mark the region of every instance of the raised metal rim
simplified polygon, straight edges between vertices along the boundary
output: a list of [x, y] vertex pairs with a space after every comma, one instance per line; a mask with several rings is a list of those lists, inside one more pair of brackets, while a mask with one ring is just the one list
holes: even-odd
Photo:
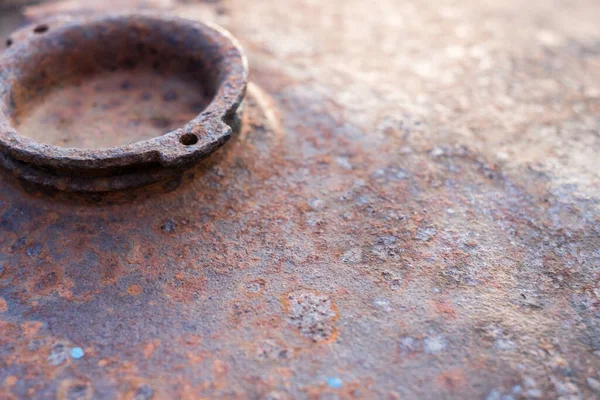
[[[32, 32], [32, 27], [23, 28], [12, 35], [13, 45], [0, 54], [0, 150], [7, 156], [14, 159], [13, 165], [25, 164], [30, 168], [40, 167], [70, 171], [76, 176], [88, 172], [107, 170], [139, 164], [157, 163], [166, 168], [175, 168], [187, 165], [214, 152], [230, 138], [232, 120], [245, 94], [248, 78], [247, 60], [238, 42], [225, 30], [217, 26], [186, 20], [179, 17], [151, 12], [94, 15], [82, 17], [65, 17], [40, 22], [52, 27], [44, 38], [58, 38], [72, 27], [125, 19], [131, 22], [172, 23], [188, 26], [200, 35], [208, 36], [214, 43], [225, 67], [220, 73], [220, 86], [208, 107], [186, 125], [162, 136], [122, 146], [99, 149], [66, 148], [37, 142], [21, 135], [13, 126], [7, 110], [10, 103], [11, 86], [18, 83], [13, 72], [17, 62], [21, 62], [42, 38]], [[181, 136], [193, 134], [199, 139], [194, 145], [182, 145]]]

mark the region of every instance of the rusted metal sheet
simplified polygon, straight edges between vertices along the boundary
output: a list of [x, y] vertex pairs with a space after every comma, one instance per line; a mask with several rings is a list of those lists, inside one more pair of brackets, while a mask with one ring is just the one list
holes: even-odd
[[[85, 195], [43, 190], [5, 174], [0, 175], [0, 398], [320, 398], [593, 399], [600, 394], [600, 200], [598, 167], [600, 107], [600, 10], [593, 1], [559, 2], [423, 1], [328, 1], [247, 2], [232, 0], [202, 3], [183, 1], [154, 5], [187, 18], [217, 22], [235, 34], [248, 55], [251, 73], [241, 131], [216, 153], [178, 179], [120, 193]], [[110, 11], [119, 2], [53, 3], [24, 11], [33, 20], [61, 12]]]

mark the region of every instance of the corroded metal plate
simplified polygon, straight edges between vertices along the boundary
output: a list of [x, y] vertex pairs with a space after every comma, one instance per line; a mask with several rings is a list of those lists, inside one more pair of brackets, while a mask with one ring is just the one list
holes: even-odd
[[[253, 69], [244, 126], [238, 137], [178, 181], [121, 195], [87, 197], [25, 189], [7, 175], [0, 175], [0, 398], [220, 398], [545, 399], [591, 399], [598, 396], [600, 361], [600, 198], [598, 173], [600, 92], [600, 11], [596, 2], [500, 1], [241, 1], [195, 2], [173, 0], [144, 2], [187, 17], [218, 22], [240, 39]], [[120, 1], [50, 2], [24, 11], [33, 20], [59, 12], [105, 11], [121, 5]]]

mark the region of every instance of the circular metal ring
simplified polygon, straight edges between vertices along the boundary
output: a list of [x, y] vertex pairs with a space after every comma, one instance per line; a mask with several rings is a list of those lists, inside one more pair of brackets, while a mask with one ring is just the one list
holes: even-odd
[[[218, 27], [155, 13], [135, 13], [56, 18], [15, 32], [7, 43], [9, 47], [0, 54], [0, 164], [18, 177], [28, 181], [62, 190], [88, 192], [114, 191], [148, 184], [172, 175], [209, 155], [226, 143], [237, 126], [237, 113], [244, 97], [248, 79], [247, 61], [241, 47], [229, 33]], [[21, 113], [55, 88], [66, 84], [75, 76], [85, 79], [96, 74], [131, 69], [141, 66], [158, 69], [161, 74], [180, 74], [197, 81], [208, 94], [210, 101], [198, 115], [182, 127], [150, 139], [116, 147], [94, 149], [62, 147], [33, 140], [19, 133], [17, 123]], [[114, 128], [127, 135], [127, 126]]]

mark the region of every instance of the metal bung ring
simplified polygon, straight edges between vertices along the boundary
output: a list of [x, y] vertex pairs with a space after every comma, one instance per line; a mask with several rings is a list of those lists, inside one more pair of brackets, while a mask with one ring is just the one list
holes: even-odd
[[[237, 113], [244, 97], [248, 79], [247, 61], [241, 47], [229, 33], [218, 27], [155, 13], [136, 13], [57, 18], [19, 30], [12, 35], [0, 57], [0, 164], [21, 179], [61, 190], [85, 192], [104, 192], [142, 186], [174, 175], [212, 153], [225, 144], [235, 129], [239, 128]], [[51, 124], [63, 129], [73, 129], [73, 121], [78, 121], [76, 135], [96, 134], [101, 138], [109, 132], [125, 144], [99, 148], [47, 141]], [[128, 75], [137, 87], [133, 93], [128, 80], [123, 80], [118, 88], [109, 86], [86, 92], [86, 82], [94, 82], [101, 76], [105, 83]], [[134, 115], [137, 106], [147, 101], [147, 114], [162, 111], [166, 116], [145, 118]], [[177, 91], [169, 89], [169, 81], [178, 80], [176, 89], [185, 91], [183, 101], [193, 102], [191, 106], [178, 104]], [[133, 128], [145, 133], [157, 131], [151, 137], [127, 143]], [[96, 132], [83, 116], [91, 113], [105, 125]], [[144, 93], [145, 86], [152, 86], [164, 91], [159, 99], [152, 99], [150, 93]], [[61, 92], [77, 93], [77, 101], [60, 108], [60, 102], [74, 96], [60, 96]], [[96, 104], [100, 89], [109, 92], [107, 104]], [[181, 120], [180, 107], [194, 110], [189, 119]], [[63, 128], [62, 111], [74, 113]], [[124, 105], [123, 97], [138, 96]], [[171, 127], [174, 121], [180, 125]]]

